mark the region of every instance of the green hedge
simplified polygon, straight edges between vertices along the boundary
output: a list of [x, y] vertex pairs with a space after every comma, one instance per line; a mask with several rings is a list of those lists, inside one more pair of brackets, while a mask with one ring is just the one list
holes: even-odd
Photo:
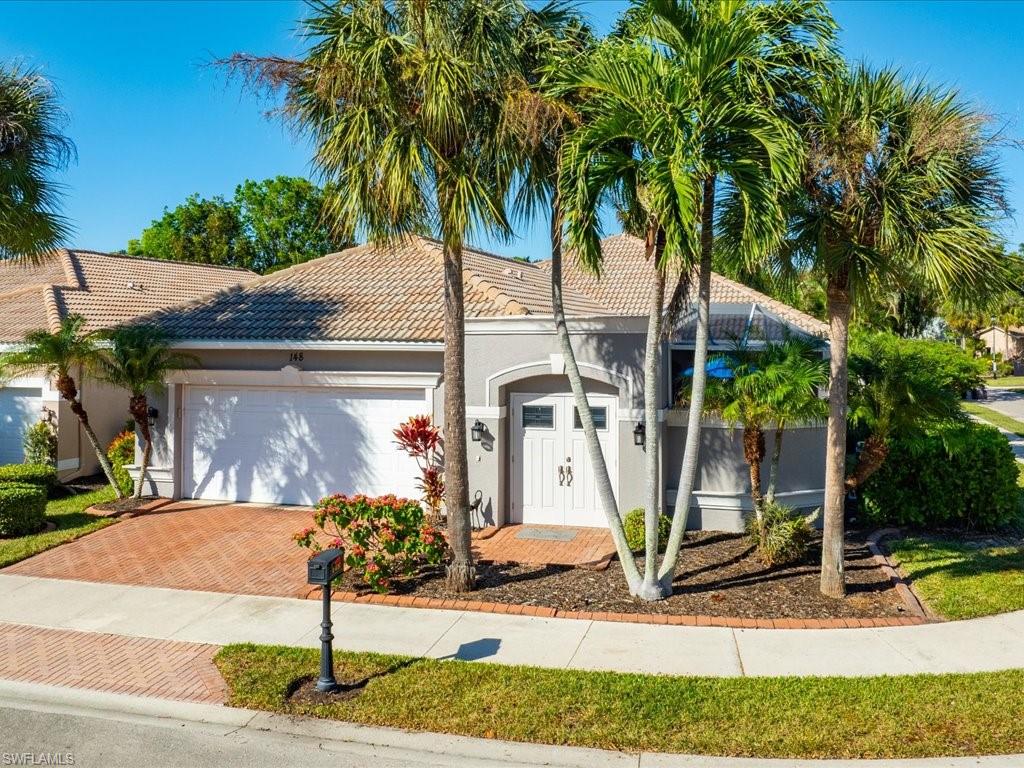
[[39, 484], [15, 483], [0, 483], [0, 536], [20, 536], [38, 532], [44, 525], [47, 500], [46, 489]]
[[56, 486], [56, 471], [54, 467], [43, 464], [12, 464], [8, 465], [0, 465], [0, 483], [15, 483], [41, 486], [48, 492]]
[[939, 429], [919, 438], [892, 440], [889, 455], [879, 471], [866, 482], [861, 495], [864, 518], [872, 524], [906, 525], [921, 528], [954, 528], [992, 530], [1011, 522], [1018, 513], [1018, 470], [1012, 449], [997, 429], [986, 425], [967, 423]]

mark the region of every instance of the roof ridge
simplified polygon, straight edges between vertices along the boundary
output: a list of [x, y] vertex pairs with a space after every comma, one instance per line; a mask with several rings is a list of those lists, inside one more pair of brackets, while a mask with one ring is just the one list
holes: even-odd
[[61, 265], [68, 283], [66, 287], [79, 290], [84, 287], [82, 279], [74, 264], [74, 258], [70, 249], [62, 248], [57, 251], [57, 256], [60, 260]]
[[165, 265], [180, 265], [200, 267], [207, 269], [246, 273], [256, 275], [254, 271], [246, 268], [222, 264], [213, 264], [195, 261], [166, 259], [151, 256], [108, 252], [76, 248], [74, 249], [61, 249], [68, 254], [76, 256], [80, 255], [95, 256], [117, 259], [123, 259]]
[[43, 301], [46, 313], [47, 321], [51, 332], [55, 333], [59, 330], [61, 323], [61, 313], [56, 291], [56, 286], [49, 284], [43, 287]]

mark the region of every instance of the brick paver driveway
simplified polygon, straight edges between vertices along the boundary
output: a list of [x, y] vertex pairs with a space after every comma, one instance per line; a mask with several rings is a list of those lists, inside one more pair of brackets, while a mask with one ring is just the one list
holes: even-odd
[[305, 508], [195, 502], [185, 501], [163, 506], [156, 512], [132, 518], [8, 567], [2, 572], [33, 576], [230, 593], [296, 597], [306, 596], [310, 588], [305, 584], [305, 561], [309, 555], [291, 540], [291, 534], [311, 523], [311, 511]]

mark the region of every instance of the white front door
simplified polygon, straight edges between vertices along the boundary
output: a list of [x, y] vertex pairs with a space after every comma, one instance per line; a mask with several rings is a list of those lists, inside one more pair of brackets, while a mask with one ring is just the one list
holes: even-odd
[[[578, 526], [605, 527], [606, 521], [595, 487], [593, 470], [572, 395], [566, 394], [542, 395], [512, 394], [512, 522]], [[615, 489], [617, 475], [617, 404], [615, 396], [591, 395], [589, 400], [603, 453]]]

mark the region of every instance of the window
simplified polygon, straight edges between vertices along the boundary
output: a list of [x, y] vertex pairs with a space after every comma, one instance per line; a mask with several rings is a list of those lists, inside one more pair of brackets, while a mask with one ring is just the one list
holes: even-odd
[[[607, 411], [606, 407], [591, 407], [590, 409], [596, 430], [603, 430], [607, 429]], [[574, 429], [579, 430], [583, 429], [578, 409], [574, 407]]]
[[546, 405], [524, 405], [522, 408], [522, 426], [525, 428], [531, 428], [554, 429], [554, 406]]

